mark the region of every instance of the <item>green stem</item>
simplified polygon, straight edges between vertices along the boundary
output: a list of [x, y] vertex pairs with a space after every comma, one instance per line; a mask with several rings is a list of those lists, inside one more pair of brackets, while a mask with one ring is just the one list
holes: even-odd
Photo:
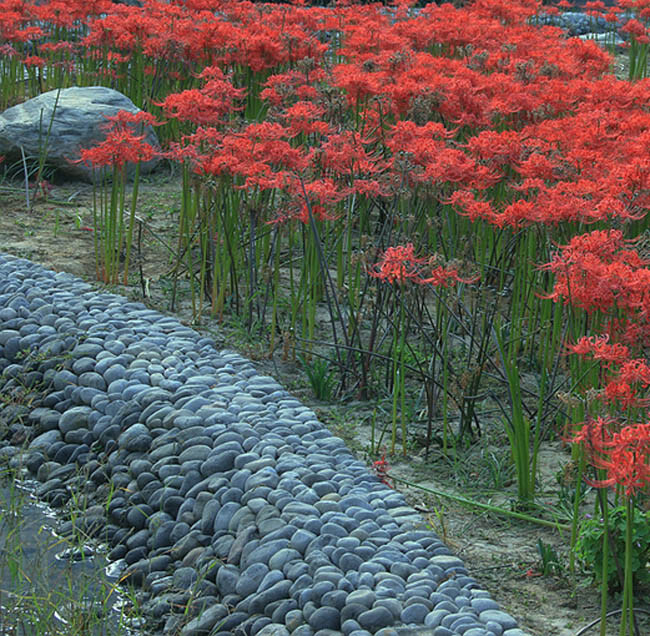
[[626, 528], [625, 551], [624, 585], [623, 594], [623, 609], [620, 628], [620, 636], [633, 636], [634, 614], [633, 616], [634, 608], [632, 557], [634, 511], [634, 506], [632, 497], [628, 497], [626, 503]]
[[581, 446], [575, 452], [579, 452], [579, 459], [573, 506], [573, 516], [571, 526], [571, 533], [569, 559], [569, 569], [575, 586], [575, 546], [578, 534], [578, 528], [579, 508], [580, 504], [583, 475], [585, 467], [585, 454]]
[[131, 251], [133, 230], [135, 222], [135, 214], [138, 192], [140, 168], [140, 161], [136, 165], [131, 200], [131, 205], [128, 229], [127, 232], [124, 277], [123, 281], [124, 285], [128, 285], [128, 275]]
[[608, 566], [609, 556], [609, 540], [608, 505], [606, 493], [603, 489], [599, 492], [603, 518], [603, 537], [602, 552], [603, 560], [602, 564], [601, 593], [601, 617], [600, 636], [606, 636], [607, 626], [606, 622], [607, 616], [607, 607], [609, 580]]
[[556, 522], [538, 518], [522, 513], [505, 509], [489, 504], [479, 502], [431, 488], [425, 487], [393, 475], [388, 473], [388, 477], [392, 480], [423, 491], [432, 494], [449, 499], [468, 506], [482, 509], [497, 514], [513, 518], [562, 531], [570, 531], [570, 526]]

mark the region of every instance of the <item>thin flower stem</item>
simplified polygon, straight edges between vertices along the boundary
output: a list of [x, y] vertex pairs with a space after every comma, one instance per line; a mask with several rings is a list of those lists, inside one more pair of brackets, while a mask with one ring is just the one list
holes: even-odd
[[440, 490], [422, 486], [391, 474], [387, 476], [392, 480], [423, 491], [455, 501], [461, 504], [482, 509], [496, 514], [514, 518], [531, 523], [558, 530], [559, 532], [570, 531], [569, 525], [543, 519], [522, 513], [487, 504], [449, 493]]
[[130, 214], [126, 240], [126, 250], [124, 271], [123, 284], [128, 285], [128, 277], [133, 235], [133, 230], [135, 223], [136, 206], [138, 194], [140, 170], [141, 163], [139, 161], [136, 165], [131, 200]]
[[606, 636], [606, 631], [607, 605], [609, 586], [609, 546], [610, 538], [608, 507], [606, 493], [603, 489], [599, 490], [601, 510], [602, 508], [603, 528], [602, 559], [601, 588], [601, 625], [600, 636]]

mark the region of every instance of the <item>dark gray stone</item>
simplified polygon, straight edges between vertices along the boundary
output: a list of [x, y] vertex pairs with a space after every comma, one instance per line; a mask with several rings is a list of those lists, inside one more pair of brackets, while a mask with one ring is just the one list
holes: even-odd
[[152, 438], [147, 427], [144, 424], [136, 423], [129, 427], [119, 436], [118, 441], [119, 446], [130, 452], [146, 452], [149, 448], [151, 444]]
[[331, 607], [320, 607], [312, 613], [308, 620], [310, 626], [315, 630], [327, 629], [336, 630], [340, 629], [340, 614], [337, 608]]
[[181, 453], [178, 460], [181, 464], [188, 461], [199, 461], [203, 462], [209, 456], [212, 451], [212, 448], [206, 445], [196, 445], [188, 448]]
[[224, 595], [232, 593], [236, 588], [240, 575], [240, 569], [231, 565], [222, 565], [218, 570], [216, 576], [216, 584], [221, 594]]
[[262, 563], [253, 563], [241, 572], [241, 576], [237, 582], [235, 588], [236, 593], [244, 597], [250, 595], [258, 589], [261, 582], [269, 571], [268, 566]]
[[484, 623], [491, 621], [498, 623], [503, 626], [504, 630], [509, 630], [517, 627], [516, 620], [508, 614], [500, 610], [492, 609], [482, 611], [479, 615], [479, 620]]
[[236, 512], [241, 509], [241, 504], [234, 502], [228, 502], [221, 506], [215, 516], [213, 527], [214, 532], [216, 532], [228, 529], [231, 519]]
[[208, 607], [200, 613], [197, 617], [188, 622], [183, 628], [181, 632], [181, 636], [204, 636], [209, 633], [224, 619], [228, 616], [228, 609], [222, 604], [216, 604]]
[[381, 628], [391, 625], [394, 621], [393, 617], [390, 611], [383, 607], [376, 607], [360, 614], [356, 619], [363, 628], [372, 631], [376, 631]]
[[479, 614], [484, 611], [489, 610], [497, 610], [499, 606], [495, 601], [488, 597], [482, 598], [473, 598], [470, 603], [471, 607]]
[[407, 624], [411, 623], [422, 624], [430, 609], [426, 605], [415, 603], [405, 608], [401, 613], [400, 618], [402, 622]]
[[61, 433], [57, 430], [49, 430], [39, 435], [32, 440], [29, 445], [29, 448], [32, 449], [42, 448], [46, 450], [50, 448], [54, 443], [62, 440]]
[[251, 601], [249, 606], [249, 610], [252, 614], [265, 611], [263, 610], [273, 602], [288, 598], [290, 588], [292, 584], [291, 581], [285, 580], [281, 580], [268, 589], [256, 594], [251, 597]]
[[215, 448], [209, 456], [204, 460], [200, 469], [202, 475], [206, 476], [213, 475], [216, 473], [224, 473], [233, 468], [235, 460], [239, 453], [237, 450], [220, 450]]
[[259, 636], [289, 636], [291, 632], [283, 625], [278, 623], [271, 623], [262, 628], [260, 631], [254, 632]]
[[82, 428], [88, 429], [89, 418], [92, 412], [92, 408], [85, 406], [77, 406], [69, 409], [64, 412], [59, 419], [58, 425], [60, 430], [63, 435], [70, 431]]
[[188, 567], [179, 567], [173, 574], [173, 584], [175, 588], [185, 590], [191, 588], [198, 578], [198, 574], [194, 568]]
[[356, 590], [348, 595], [348, 603], [359, 603], [367, 608], [371, 608], [375, 601], [375, 593], [371, 590]]

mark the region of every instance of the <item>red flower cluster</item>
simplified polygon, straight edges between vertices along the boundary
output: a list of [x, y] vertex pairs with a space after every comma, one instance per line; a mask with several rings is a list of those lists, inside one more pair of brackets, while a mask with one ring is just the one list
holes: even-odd
[[386, 249], [381, 258], [368, 272], [370, 276], [377, 278], [384, 282], [402, 284], [408, 281], [416, 284], [448, 287], [459, 282], [466, 283], [474, 283], [478, 278], [465, 279], [460, 277], [457, 269], [452, 267], [447, 268], [439, 266], [426, 271], [424, 265], [432, 261], [428, 258], [420, 258], [415, 256], [415, 249], [412, 243], [402, 246], [390, 247]]
[[616, 431], [616, 422], [609, 418], [597, 418], [597, 419], [586, 422], [574, 437], [572, 441], [583, 445], [587, 449], [592, 466], [608, 471], [604, 480], [590, 480], [591, 485], [599, 488], [619, 486], [623, 488], [627, 497], [631, 497], [641, 492], [647, 492], [650, 485], [650, 423], [626, 426]]
[[236, 89], [220, 68], [213, 66], [204, 69], [198, 77], [206, 81], [200, 89], [190, 89], [177, 93], [171, 93], [160, 105], [168, 115], [199, 126], [213, 126], [223, 123], [223, 117], [239, 109], [234, 105], [245, 96], [245, 89]]
[[609, 343], [609, 334], [597, 337], [581, 337], [576, 344], [568, 346], [568, 352], [583, 356], [590, 355], [602, 365], [602, 379], [603, 388], [600, 396], [612, 405], [625, 409], [632, 407], [643, 407], [650, 404], [650, 398], [643, 397], [650, 385], [650, 366], [644, 358], [634, 358], [626, 345], [619, 343]]
[[650, 315], [650, 270], [647, 266], [649, 262], [641, 258], [637, 251], [627, 248], [633, 244], [625, 240], [620, 230], [600, 230], [575, 237], [556, 254], [551, 263], [544, 267], [556, 275], [556, 282], [550, 297], [557, 301], [563, 301], [591, 312], [596, 311], [607, 312], [615, 308], [634, 313], [644, 322]]
[[408, 281], [414, 282], [419, 284], [423, 282], [422, 271], [422, 266], [426, 259], [416, 257], [413, 244], [410, 243], [404, 246], [388, 247], [379, 262], [369, 272], [370, 275], [383, 281], [389, 283], [397, 283], [402, 284]]
[[373, 462], [372, 467], [373, 470], [382, 483], [392, 488], [394, 486], [390, 484], [388, 473], [390, 467], [387, 461], [384, 453], [380, 459]]
[[86, 162], [95, 167], [106, 166], [111, 166], [121, 169], [128, 163], [148, 162], [158, 155], [158, 151], [145, 141], [147, 135], [134, 133], [134, 129], [138, 126], [152, 125], [156, 123], [152, 115], [143, 111], [135, 113], [123, 110], [114, 115], [107, 117], [108, 122], [106, 126], [108, 132], [104, 141], [94, 147], [80, 150], [80, 159], [76, 162]]

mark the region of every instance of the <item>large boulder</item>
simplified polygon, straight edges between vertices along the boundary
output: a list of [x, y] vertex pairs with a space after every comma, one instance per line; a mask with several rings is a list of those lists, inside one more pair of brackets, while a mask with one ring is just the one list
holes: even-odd
[[[113, 116], [123, 109], [136, 114], [139, 110], [132, 101], [118, 91], [105, 87], [93, 86], [89, 87], [75, 87], [50, 91], [5, 110], [0, 116], [0, 156], [4, 156], [7, 163], [19, 162], [22, 157], [21, 148], [32, 163], [38, 160], [41, 152], [45, 152], [46, 164], [71, 177], [89, 181], [93, 180], [93, 171], [90, 165], [72, 162], [80, 158], [80, 149], [93, 147], [106, 138], [107, 116]], [[155, 131], [149, 126], [144, 129], [146, 141], [156, 149], [160, 147]], [[157, 164], [158, 158], [142, 164], [141, 171], [150, 172]]]

